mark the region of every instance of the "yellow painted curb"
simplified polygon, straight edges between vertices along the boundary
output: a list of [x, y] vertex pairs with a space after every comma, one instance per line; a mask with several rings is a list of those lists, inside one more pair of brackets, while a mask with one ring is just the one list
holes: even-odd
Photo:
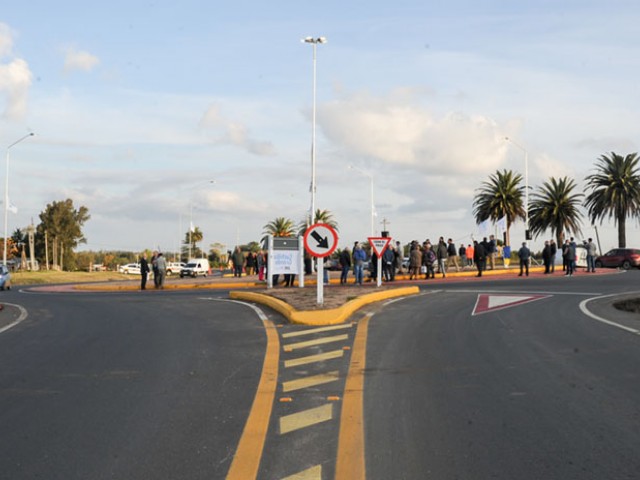
[[354, 312], [365, 305], [387, 299], [417, 294], [420, 290], [417, 286], [413, 286], [387, 290], [366, 294], [349, 301], [340, 307], [334, 309], [298, 311], [285, 302], [269, 295], [254, 292], [232, 291], [229, 294], [230, 298], [240, 300], [251, 301], [265, 305], [275, 310], [280, 313], [288, 319], [290, 323], [311, 326], [331, 325], [345, 322]]
[[[208, 289], [221, 289], [244, 288], [255, 288], [264, 284], [253, 282], [246, 282], [244, 283], [203, 283], [165, 284], [164, 290]], [[110, 285], [106, 284], [98, 285], [86, 284], [74, 285], [73, 288], [77, 290], [90, 291], [140, 291], [140, 286], [138, 281], [136, 284], [126, 285]], [[152, 291], [156, 290], [152, 285], [146, 288], [147, 290]]]

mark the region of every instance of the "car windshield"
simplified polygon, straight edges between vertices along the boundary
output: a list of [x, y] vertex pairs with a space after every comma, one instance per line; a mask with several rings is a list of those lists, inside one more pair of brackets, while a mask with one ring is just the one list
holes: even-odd
[[195, 268], [197, 264], [195, 263], [188, 263], [185, 268]]

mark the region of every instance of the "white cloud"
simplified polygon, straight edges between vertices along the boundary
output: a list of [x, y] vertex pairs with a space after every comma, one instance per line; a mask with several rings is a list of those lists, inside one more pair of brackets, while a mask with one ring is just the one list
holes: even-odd
[[2, 58], [10, 55], [12, 51], [13, 45], [13, 35], [11, 30], [5, 23], [0, 23], [0, 58]]
[[20, 119], [25, 116], [27, 108], [27, 100], [29, 88], [32, 82], [32, 74], [26, 61], [22, 59], [16, 59], [7, 64], [0, 64], [0, 93], [4, 95], [6, 101], [3, 114], [10, 119]]
[[216, 136], [214, 143], [218, 145], [234, 145], [242, 148], [250, 153], [261, 156], [271, 156], [276, 154], [276, 150], [273, 144], [268, 141], [259, 141], [250, 137], [247, 127], [242, 123], [224, 118], [220, 112], [220, 108], [216, 105], [212, 105], [207, 110], [202, 117], [200, 121], [200, 127], [208, 131], [212, 131]]
[[422, 171], [460, 173], [470, 173], [490, 171], [499, 167], [505, 156], [504, 135], [495, 121], [485, 116], [450, 112], [438, 119], [420, 104], [420, 98], [408, 98], [404, 96], [373, 97], [369, 95], [355, 95], [334, 101], [319, 107], [318, 120], [326, 137], [332, 142], [354, 153], [392, 164], [411, 166]]
[[98, 57], [85, 51], [81, 51], [70, 48], [66, 51], [64, 63], [64, 68], [65, 72], [80, 71], [88, 72], [94, 69], [100, 62]]

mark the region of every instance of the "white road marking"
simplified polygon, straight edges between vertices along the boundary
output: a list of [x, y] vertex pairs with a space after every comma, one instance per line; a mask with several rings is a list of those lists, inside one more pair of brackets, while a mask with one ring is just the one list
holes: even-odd
[[619, 296], [620, 293], [613, 294], [590, 298], [582, 301], [579, 306], [581, 311], [586, 315], [595, 320], [604, 324], [615, 327], [633, 334], [640, 335], [640, 331], [636, 329], [628, 327], [612, 321], [606, 319], [594, 314], [588, 309], [587, 305], [590, 301], [600, 299], [606, 298], [614, 296]]
[[17, 325], [27, 318], [28, 314], [27, 310], [23, 307], [19, 305], [7, 303], [3, 303], [3, 305], [7, 305], [15, 307], [19, 309], [20, 313], [19, 317], [13, 322], [9, 324], [4, 327], [0, 328], [0, 333], [2, 333]]

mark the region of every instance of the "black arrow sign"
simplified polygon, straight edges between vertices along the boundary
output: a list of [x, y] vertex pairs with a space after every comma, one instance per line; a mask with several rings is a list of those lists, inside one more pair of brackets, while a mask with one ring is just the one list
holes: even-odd
[[310, 235], [318, 242], [317, 247], [320, 248], [328, 249], [329, 247], [328, 241], [328, 237], [326, 237], [322, 238], [320, 234], [316, 231], [315, 230], [310, 233]]

